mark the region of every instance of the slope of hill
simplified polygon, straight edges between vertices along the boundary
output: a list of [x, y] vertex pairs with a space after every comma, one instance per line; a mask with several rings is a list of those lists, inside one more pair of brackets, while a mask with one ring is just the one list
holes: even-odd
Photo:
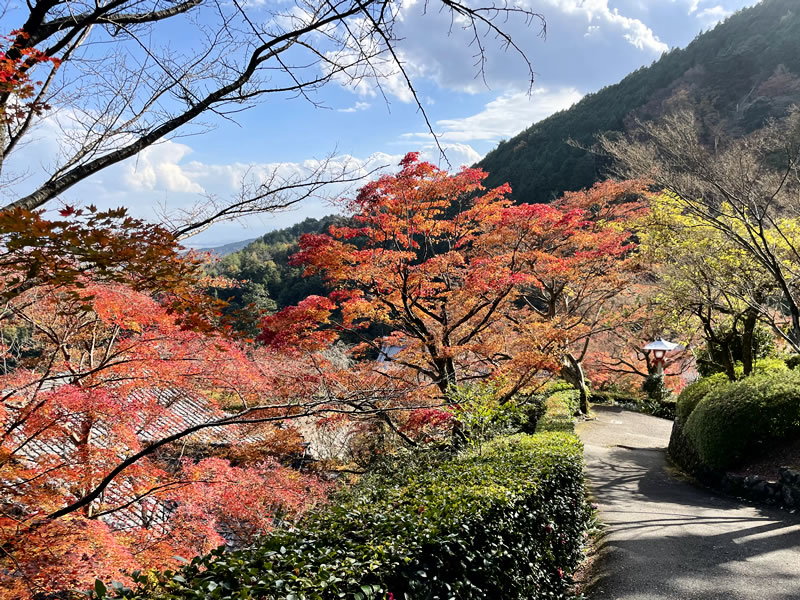
[[734, 135], [747, 133], [760, 127], [768, 117], [783, 115], [793, 103], [800, 103], [800, 2], [796, 0], [765, 0], [756, 6], [739, 11], [711, 30], [700, 35], [684, 49], [674, 49], [649, 66], [637, 70], [618, 83], [586, 96], [572, 107], [535, 124], [491, 151], [478, 165], [489, 172], [488, 186], [510, 182], [517, 202], [548, 202], [565, 191], [585, 188], [602, 178], [607, 167], [603, 160], [568, 143], [572, 139], [581, 147], [591, 147], [597, 134], [626, 130], [638, 119], [650, 120], [680, 107], [692, 107], [711, 131], [718, 130]]
[[257, 240], [259, 238], [250, 238], [250, 239], [233, 242], [224, 245], [213, 247], [206, 247], [197, 249], [198, 252], [208, 252], [216, 255], [222, 257], [226, 256], [244, 248], [249, 244]]
[[302, 278], [301, 268], [288, 265], [288, 258], [299, 249], [298, 242], [300, 236], [305, 233], [317, 233], [326, 231], [331, 224], [342, 224], [345, 220], [342, 216], [330, 215], [319, 219], [310, 218], [290, 227], [270, 232], [252, 241], [244, 247], [221, 258], [214, 270], [214, 274], [245, 282], [241, 287], [234, 290], [218, 290], [220, 295], [230, 299], [235, 309], [251, 304], [266, 310], [272, 310], [294, 304], [311, 294], [326, 294], [322, 281], [319, 277]]

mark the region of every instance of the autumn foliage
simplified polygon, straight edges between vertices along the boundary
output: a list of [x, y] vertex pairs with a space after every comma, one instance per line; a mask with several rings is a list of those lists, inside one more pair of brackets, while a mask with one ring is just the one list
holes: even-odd
[[325, 498], [328, 485], [313, 475], [289, 468], [285, 462], [301, 449], [299, 431], [283, 425], [284, 419], [305, 411], [294, 399], [312, 394], [317, 383], [304, 366], [268, 350], [258, 350], [237, 340], [218, 316], [219, 303], [203, 294], [203, 275], [197, 260], [182, 253], [162, 230], [116, 212], [64, 208], [60, 220], [48, 220], [42, 214], [10, 211], [0, 215], [4, 243], [0, 263], [4, 308], [0, 316], [1, 371], [0, 438], [0, 567], [3, 571], [0, 598], [14, 599], [73, 589], [89, 589], [96, 577], [123, 582], [131, 571], [170, 566], [221, 545], [247, 545], [283, 520], [291, 520]]
[[[441, 402], [451, 385], [487, 378], [503, 383], [498, 388], [505, 400], [536, 382], [536, 375], [560, 372], [564, 353], [597, 330], [606, 315], [599, 315], [604, 302], [625, 287], [626, 256], [632, 251], [631, 235], [623, 225], [626, 218], [640, 210], [641, 183], [608, 184], [583, 193], [572, 193], [553, 205], [512, 205], [508, 185], [489, 190], [483, 188], [484, 171], [466, 168], [452, 175], [411, 154], [406, 156], [397, 175], [386, 175], [365, 186], [349, 205], [353, 227], [331, 227], [327, 234], [303, 236], [293, 263], [305, 266], [306, 275], [320, 274], [334, 290], [327, 299], [315, 298], [265, 319], [262, 339], [269, 344], [282, 343], [289, 335], [294, 346], [338, 333], [361, 339], [356, 351], [374, 358], [393, 348], [389, 367], [395, 380], [415, 381]], [[295, 325], [300, 310], [317, 320], [318, 328], [302, 331]]]
[[0, 95], [13, 98], [13, 101], [7, 101], [3, 103], [3, 109], [0, 113], [0, 124], [6, 124], [12, 120], [23, 120], [33, 115], [38, 115], [50, 107], [36, 99], [36, 89], [43, 82], [31, 80], [30, 72], [37, 64], [48, 63], [55, 69], [60, 65], [60, 60], [45, 53], [33, 47], [28, 46], [27, 41], [30, 37], [25, 31], [12, 31], [10, 36], [0, 36], [0, 39], [8, 46], [0, 52]]
[[411, 153], [396, 172], [368, 183], [348, 205], [353, 220], [322, 235], [304, 235], [292, 263], [321, 276], [332, 291], [328, 296], [312, 296], [261, 321], [258, 341], [242, 339], [224, 315], [225, 303], [209, 297], [202, 259], [183, 252], [164, 230], [117, 211], [65, 206], [57, 217], [14, 209], [0, 214], [1, 371], [0, 446], [0, 569], [9, 574], [0, 585], [0, 598], [17, 598], [90, 587], [95, 578], [126, 582], [133, 571], [169, 567], [221, 545], [243, 546], [324, 501], [331, 485], [318, 476], [289, 466], [312, 443], [323, 466], [359, 473], [396, 444], [445, 443], [461, 426], [452, 388], [485, 380], [501, 405], [571, 368], [580, 374], [591, 340], [615, 330], [622, 318], [616, 311], [636, 274], [630, 220], [642, 212], [642, 184], [608, 182], [547, 205], [514, 205], [508, 185], [486, 190], [483, 171], [465, 168], [451, 175]]

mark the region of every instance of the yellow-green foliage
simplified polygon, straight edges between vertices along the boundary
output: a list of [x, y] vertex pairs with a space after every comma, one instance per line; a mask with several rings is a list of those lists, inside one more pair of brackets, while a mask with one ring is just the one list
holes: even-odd
[[562, 382], [556, 382], [546, 387], [545, 414], [539, 421], [537, 431], [563, 431], [572, 432], [574, 428], [574, 416], [579, 410], [579, 392], [570, 385]]
[[[767, 288], [772, 284], [772, 279], [752, 257], [705, 219], [700, 218], [686, 211], [680, 199], [667, 192], [650, 200], [651, 211], [640, 229], [639, 255], [644, 263], [656, 266], [659, 278], [658, 293], [653, 301], [663, 325], [679, 336], [690, 336], [699, 326], [695, 308], [720, 307], [709, 315], [714, 328], [730, 328], [731, 314], [741, 314], [747, 307], [745, 300], [754, 289]], [[730, 226], [736, 228], [736, 223], [731, 221]], [[723, 214], [727, 207], [721, 207]]]
[[[700, 379], [684, 388], [677, 400], [676, 413], [676, 418], [683, 422], [686, 421], [701, 400], [719, 387], [729, 383], [727, 376], [723, 373], [716, 374]], [[753, 375], [785, 372], [790, 369], [781, 357], [771, 357], [756, 361], [753, 371]], [[735, 372], [738, 378], [743, 378], [743, 369], [741, 364], [736, 364]]]
[[[754, 364], [753, 371], [754, 374], [763, 373], [777, 373], [789, 370], [788, 366], [784, 359], [780, 357], [769, 357], [767, 358], [760, 359]], [[743, 376], [743, 371], [741, 365], [737, 365], [736, 369], [737, 375], [739, 377]]]
[[724, 373], [718, 373], [711, 376], [700, 379], [690, 384], [684, 388], [677, 399], [676, 410], [676, 418], [683, 423], [695, 409], [701, 400], [713, 390], [718, 387], [724, 385], [729, 381], [727, 377]]

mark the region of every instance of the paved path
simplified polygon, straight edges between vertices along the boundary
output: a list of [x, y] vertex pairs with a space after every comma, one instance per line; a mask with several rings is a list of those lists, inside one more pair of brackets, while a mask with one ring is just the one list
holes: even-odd
[[577, 428], [585, 446], [588, 479], [595, 501], [599, 504], [601, 520], [608, 525], [600, 547], [588, 598], [594, 600], [800, 600], [800, 517], [783, 512], [744, 505], [696, 487], [671, 476], [665, 466], [664, 451], [669, 439], [672, 422], [611, 407], [594, 407], [597, 420], [583, 423]]

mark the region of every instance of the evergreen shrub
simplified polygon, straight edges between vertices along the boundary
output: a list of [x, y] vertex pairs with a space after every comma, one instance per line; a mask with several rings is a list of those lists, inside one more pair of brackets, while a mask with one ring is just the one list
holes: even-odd
[[800, 372], [794, 371], [755, 374], [740, 381], [732, 382], [716, 387], [701, 399], [686, 420], [685, 434], [696, 450], [703, 463], [712, 469], [721, 470], [735, 465], [744, 459], [756, 455], [776, 443], [800, 434]]
[[360, 600], [375, 599], [556, 599], [568, 597], [569, 577], [581, 558], [585, 527], [591, 515], [584, 498], [582, 446], [573, 434], [554, 432], [520, 434], [490, 441], [483, 450], [444, 458], [441, 453], [397, 462], [397, 466], [370, 474], [346, 494], [293, 529], [275, 531], [250, 549], [227, 552], [221, 549], [193, 560], [181, 570], [137, 576], [135, 590], [118, 586], [108, 594], [129, 599], [196, 600], [272, 599], [301, 600], [344, 598]]
[[[677, 400], [676, 413], [676, 418], [682, 421], [686, 421], [699, 402], [712, 391], [730, 382], [725, 373], [716, 373], [713, 375], [702, 378], [684, 388]], [[773, 374], [784, 373], [791, 368], [788, 361], [777, 357], [771, 357], [756, 361], [753, 370], [753, 375]], [[743, 372], [741, 364], [737, 364], [735, 370], [737, 378], [743, 378]]]
[[676, 419], [684, 423], [702, 399], [717, 387], [724, 385], [730, 381], [724, 373], [718, 373], [708, 377], [702, 378], [688, 385], [683, 389], [678, 397], [676, 405]]

